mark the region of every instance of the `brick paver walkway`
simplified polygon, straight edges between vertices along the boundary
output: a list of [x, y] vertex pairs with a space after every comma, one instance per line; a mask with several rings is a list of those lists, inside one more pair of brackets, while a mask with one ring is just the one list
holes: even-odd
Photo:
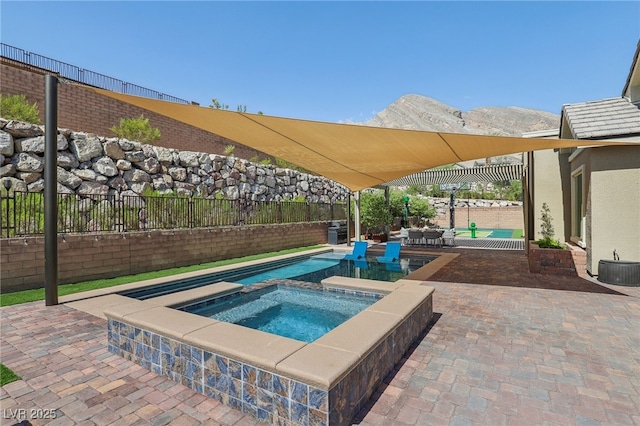
[[[594, 281], [533, 275], [523, 271], [523, 252], [455, 249], [463, 254], [433, 276], [435, 321], [355, 420], [355, 424], [368, 425], [640, 425], [640, 288], [600, 285]], [[0, 389], [3, 426], [20, 422], [15, 416], [25, 414], [30, 424], [71, 425], [196, 424], [255, 425], [256, 420], [106, 351], [106, 321], [65, 306], [45, 307], [41, 301], [1, 309], [1, 360], [23, 378]], [[48, 414], [55, 409], [56, 420], [28, 418], [32, 414]]]

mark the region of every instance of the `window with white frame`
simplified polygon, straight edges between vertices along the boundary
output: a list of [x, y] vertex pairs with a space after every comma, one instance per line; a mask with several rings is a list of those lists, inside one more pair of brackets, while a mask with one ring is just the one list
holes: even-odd
[[571, 232], [572, 240], [579, 242], [584, 242], [584, 228], [585, 224], [584, 205], [584, 166], [581, 166], [572, 173], [571, 210]]

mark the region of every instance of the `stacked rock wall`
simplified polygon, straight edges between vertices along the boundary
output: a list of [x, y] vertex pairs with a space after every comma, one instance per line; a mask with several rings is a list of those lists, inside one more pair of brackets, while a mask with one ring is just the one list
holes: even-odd
[[[138, 195], [150, 191], [209, 197], [220, 196], [231, 200], [244, 199], [254, 201], [278, 201], [288, 199], [304, 199], [311, 202], [333, 203], [346, 201], [349, 189], [326, 178], [270, 165], [259, 165], [243, 159], [200, 152], [186, 151], [144, 144], [124, 139], [99, 137], [93, 134], [60, 129], [57, 139], [57, 166], [58, 192], [82, 195], [105, 195], [117, 192], [127, 195]], [[0, 182], [10, 180], [12, 188], [17, 191], [41, 192], [44, 188], [44, 134], [43, 127], [20, 122], [0, 119]]]

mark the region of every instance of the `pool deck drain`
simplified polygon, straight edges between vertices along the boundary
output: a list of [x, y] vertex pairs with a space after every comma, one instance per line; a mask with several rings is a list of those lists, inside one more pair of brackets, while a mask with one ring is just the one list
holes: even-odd
[[[640, 424], [640, 307], [640, 288], [600, 284], [579, 278], [562, 278], [530, 274], [522, 269], [526, 262], [523, 252], [457, 249], [461, 255], [433, 276], [435, 322], [393, 374], [387, 378], [355, 420], [359, 425], [540, 424]], [[42, 301], [0, 308], [2, 324], [2, 362], [23, 378], [0, 388], [0, 405], [4, 413], [20, 413], [19, 409], [55, 409], [58, 419], [3, 419], [2, 425], [28, 420], [32, 425], [117, 424], [254, 425], [256, 420], [106, 351], [106, 321], [64, 305], [45, 307]]]

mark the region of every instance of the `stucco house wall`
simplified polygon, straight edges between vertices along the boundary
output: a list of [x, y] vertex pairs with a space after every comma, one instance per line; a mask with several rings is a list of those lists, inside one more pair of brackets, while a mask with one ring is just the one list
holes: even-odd
[[534, 240], [541, 238], [541, 222], [540, 218], [542, 210], [542, 206], [545, 202], [550, 209], [550, 213], [553, 219], [552, 223], [555, 230], [555, 237], [562, 242], [566, 241], [565, 235], [564, 208], [565, 201], [563, 197], [562, 185], [558, 185], [561, 181], [561, 164], [556, 150], [543, 150], [534, 153], [533, 176], [533, 187], [536, 188], [532, 198], [533, 204], [534, 233], [530, 238]]
[[620, 146], [591, 149], [590, 165], [591, 169], [589, 186], [590, 190], [590, 207], [587, 212], [590, 224], [590, 230], [587, 253], [587, 270], [594, 275], [598, 273], [598, 262], [602, 259], [612, 260], [615, 249], [621, 260], [640, 261], [640, 146]]

